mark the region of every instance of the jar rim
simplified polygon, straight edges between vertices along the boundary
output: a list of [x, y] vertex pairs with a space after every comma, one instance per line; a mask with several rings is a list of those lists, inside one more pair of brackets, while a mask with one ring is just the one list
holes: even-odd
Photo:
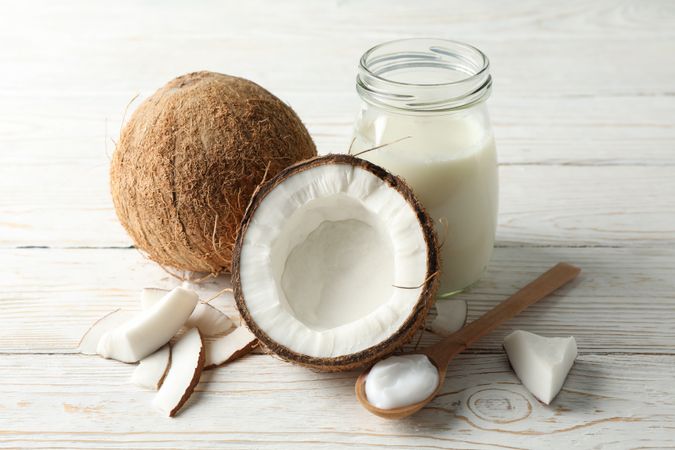
[[[386, 82], [406, 86], [442, 86], [463, 83], [472, 78], [479, 76], [489, 69], [490, 65], [487, 55], [478, 48], [470, 44], [460, 41], [442, 38], [418, 37], [413, 38], [404, 38], [383, 42], [368, 49], [361, 57], [359, 61], [360, 68], [366, 71], [372, 76]], [[464, 78], [460, 80], [435, 83], [418, 83], [404, 82], [381, 76], [370, 69], [367, 63], [367, 59], [376, 51], [394, 45], [409, 42], [421, 42], [423, 41], [433, 41], [437, 43], [443, 43], [466, 49], [476, 53], [481, 58], [482, 62], [480, 69]]]
[[[359, 94], [363, 100], [385, 108], [420, 113], [452, 111], [469, 107], [485, 100], [491, 92], [492, 79], [489, 71], [490, 65], [488, 57], [478, 48], [469, 44], [449, 39], [419, 37], [399, 39], [385, 42], [372, 47], [361, 56], [356, 83]], [[435, 75], [443, 72], [466, 75], [460, 78], [429, 82], [397, 79], [385, 74], [397, 71], [405, 71], [410, 73], [410, 69], [419, 69]]]

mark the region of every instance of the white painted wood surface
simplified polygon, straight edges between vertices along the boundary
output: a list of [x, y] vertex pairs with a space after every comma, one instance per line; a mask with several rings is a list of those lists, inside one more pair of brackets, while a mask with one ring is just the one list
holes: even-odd
[[[666, 0], [542, 2], [437, 1], [135, 2], [3, 1], [0, 17], [0, 447], [59, 448], [152, 448], [201, 447], [322, 449], [335, 448], [666, 448], [675, 446], [675, 107], [675, 3]], [[115, 217], [108, 193], [107, 166], [129, 100], [138, 93], [143, 98], [174, 76], [191, 70], [208, 69], [244, 76], [262, 84], [292, 105], [307, 124], [322, 153], [347, 149], [357, 98], [353, 87], [356, 63], [363, 50], [380, 41], [411, 36], [442, 36], [472, 42], [490, 55], [496, 86], [490, 104], [500, 154], [501, 206], [497, 250], [488, 274], [466, 297], [472, 320], [549, 265], [563, 259], [583, 267], [582, 278], [488, 336], [450, 368], [443, 396], [408, 421], [388, 422], [369, 415], [357, 405], [352, 391], [356, 373], [318, 374], [259, 353], [207, 374], [197, 388], [198, 394], [176, 420], [164, 419], [150, 410], [151, 395], [127, 383], [132, 367], [73, 353], [80, 335], [95, 318], [116, 307], [137, 308], [140, 288], [150, 285], [169, 287], [177, 282], [134, 250]], [[576, 335], [581, 353], [560, 396], [549, 406], [541, 405], [517, 382], [500, 347], [503, 336], [515, 327], [550, 335]], [[208, 281], [200, 288], [205, 296], [227, 285], [227, 278]], [[223, 299], [220, 305], [234, 315], [232, 300]], [[436, 340], [424, 332], [420, 346]]]

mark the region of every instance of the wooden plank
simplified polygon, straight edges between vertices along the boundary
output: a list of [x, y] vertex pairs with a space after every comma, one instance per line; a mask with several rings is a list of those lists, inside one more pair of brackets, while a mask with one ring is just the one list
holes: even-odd
[[[675, 153], [662, 151], [675, 141], [675, 102], [669, 97], [632, 96], [628, 97], [524, 97], [516, 95], [501, 87], [498, 81], [489, 103], [498, 145], [501, 164], [595, 165], [675, 165]], [[125, 110], [138, 91], [130, 91], [118, 94], [61, 94], [42, 96], [26, 94], [2, 95], [0, 106], [0, 148], [8, 150], [0, 153], [0, 164], [37, 166], [44, 169], [61, 164], [87, 169], [92, 166], [107, 165], [119, 133]], [[295, 109], [308, 127], [321, 153], [346, 151], [351, 140], [353, 120], [360, 105], [353, 85], [343, 89], [335, 89], [314, 93], [285, 89], [274, 92]], [[151, 90], [140, 95], [128, 108], [127, 119], [142, 100], [151, 94]], [[159, 80], [156, 88], [168, 80]]]
[[[491, 2], [478, 2], [468, 9], [460, 2], [449, 3], [438, 0], [425, 3], [424, 7], [400, 2], [383, 10], [382, 3], [338, 2], [328, 5], [310, 5], [301, 1], [272, 5], [255, 2], [208, 2], [198, 5], [167, 4], [159, 12], [154, 5], [129, 1], [83, 7], [79, 2], [56, 6], [44, 1], [16, 4], [2, 15], [2, 36], [14, 43], [0, 49], [0, 59], [14, 70], [3, 71], [0, 85], [5, 92], [74, 92], [148, 90], [178, 73], [204, 68], [245, 75], [275, 90], [288, 85], [307, 92], [322, 92], [327, 86], [343, 88], [343, 93], [353, 85], [354, 68], [361, 53], [376, 43], [405, 36], [445, 36], [469, 41], [486, 50], [492, 58], [494, 70], [503, 89], [523, 97], [551, 93], [570, 95], [658, 95], [672, 92], [672, 80], [675, 76], [671, 43], [673, 15], [672, 6], [665, 2], [622, 4], [606, 1], [592, 5], [582, 2], [553, 8], [540, 6], [538, 2], [521, 2], [496, 9]], [[660, 60], [659, 69], [645, 76], [644, 68], [649, 66]], [[78, 15], [72, 15], [73, 5], [77, 5]], [[17, 20], [29, 14], [31, 21]]]
[[578, 358], [562, 391], [550, 406], [540, 404], [520, 385], [503, 355], [463, 355], [450, 366], [442, 395], [415, 416], [403, 421], [387, 421], [368, 414], [355, 400], [353, 390], [356, 373], [320, 374], [261, 355], [247, 357], [226, 367], [206, 373], [191, 401], [176, 419], [163, 418], [151, 408], [152, 392], [143, 391], [127, 382], [134, 367], [98, 358], [72, 355], [3, 355], [0, 359], [0, 447], [51, 448], [100, 448], [117, 447], [150, 448], [200, 447], [325, 449], [338, 448], [472, 448], [476, 449], [569, 448], [575, 445], [612, 449], [675, 446], [675, 391], [672, 380], [675, 375], [675, 356], [584, 355]]
[[637, 246], [672, 245], [675, 226], [670, 219], [675, 211], [675, 179], [672, 167], [614, 167], [610, 169], [598, 167], [545, 167], [541, 166], [519, 167], [501, 167], [500, 174], [500, 207], [498, 237], [502, 245], [527, 244], [537, 243], [556, 246]]
[[[523, 329], [546, 335], [575, 335], [581, 352], [616, 352], [675, 353], [675, 331], [672, 326], [675, 303], [675, 249], [671, 248], [527, 248], [497, 248], [488, 273], [470, 292], [461, 296], [469, 301], [469, 320], [474, 319], [558, 261], [566, 261], [579, 265], [583, 270], [581, 277], [546, 300], [532, 307], [475, 345], [473, 352], [501, 352], [503, 337], [513, 329]], [[19, 249], [0, 251], [0, 260], [6, 269], [0, 275], [0, 352], [74, 352], [81, 335], [99, 317], [116, 308], [138, 309], [141, 287], [172, 287], [179, 283], [155, 264], [146, 260], [135, 250], [110, 249], [91, 250]], [[204, 283], [199, 287], [202, 298], [207, 298], [230, 284], [226, 277]], [[228, 314], [237, 315], [233, 302], [228, 295], [222, 304]], [[419, 345], [427, 345], [438, 338], [427, 332]]]
[[[580, 1], [545, 7], [537, 0], [528, 0], [495, 6], [493, 2], [482, 0], [466, 5], [458, 0], [428, 0], [415, 4], [399, 0], [388, 2], [386, 8], [379, 2], [333, 2], [321, 4], [299, 0], [288, 0], [282, 5], [270, 5], [263, 0], [252, 0], [242, 3], [212, 0], [193, 5], [169, 3], [159, 10], [155, 5], [122, 0], [116, 6], [91, 4], [75, 0], [54, 3], [47, 0], [29, 0], [9, 5], [6, 10], [5, 23], [14, 26], [1, 28], [0, 35], [29, 34], [9, 18], [30, 10], [35, 26], [49, 26], [48, 31], [62, 37], [69, 33], [74, 7], [84, 20], [77, 24], [87, 35], [107, 38], [142, 33], [157, 38], [173, 38], [177, 40], [193, 31], [196, 39], [212, 36], [235, 36], [243, 27], [253, 38], [266, 37], [276, 32], [302, 37], [340, 34], [344, 38], [357, 33], [368, 36], [387, 33], [400, 38], [402, 26], [410, 28], [412, 33], [420, 34], [428, 27], [424, 36], [445, 34], [449, 31], [476, 36], [495, 41], [529, 37], [533, 34], [547, 39], [558, 38], [578, 41], [596, 38], [614, 39], [629, 36], [635, 39], [675, 36], [671, 25], [675, 17], [675, 11], [667, 0], [644, 2], [634, 0], [618, 3], [611, 0]], [[115, 27], [116, 22], [124, 22], [127, 27]], [[245, 28], [242, 19], [254, 26]]]
[[[322, 94], [325, 90], [352, 93], [358, 61], [362, 53], [374, 44], [393, 38], [389, 35], [366, 38], [318, 37], [313, 40], [279, 35], [257, 40], [253, 47], [249, 37], [237, 37], [207, 40], [143, 39], [135, 40], [130, 36], [101, 43], [96, 39], [61, 40], [56, 37], [42, 45], [54, 56], [44, 57], [20, 46], [16, 54], [7, 54], [7, 47], [0, 48], [0, 58], [17, 70], [5, 72], [0, 78], [3, 88], [0, 93], [52, 95], [56, 93], [105, 93], [152, 92], [171, 78], [183, 73], [207, 69], [246, 77], [275, 92], [290, 90]], [[518, 97], [603, 96], [672, 96], [672, 80], [675, 75], [670, 55], [671, 45], [667, 40], [656, 38], [646, 41], [600, 39], [583, 43], [566, 40], [505, 41], [499, 42], [473, 41], [490, 56], [497, 89]], [[666, 58], [660, 70], [645, 78], [643, 68], [659, 58]], [[60, 64], [78, 69], [61, 73], [53, 71], [56, 57], [61, 59]], [[117, 65], [125, 61], [125, 72], [101, 69]], [[307, 58], [307, 54], [332, 54], [334, 58]], [[634, 61], [625, 64], [625, 54], [630, 54]], [[172, 55], [166, 55], [166, 46], [172, 46]]]
[[[505, 166], [500, 169], [500, 207], [498, 237], [500, 245], [516, 246], [531, 245], [576, 246], [672, 246], [675, 227], [672, 217], [675, 212], [675, 179], [672, 167], [617, 166], [609, 169], [602, 167], [540, 166]], [[71, 247], [88, 246], [129, 246], [131, 242], [117, 221], [109, 197], [106, 165], [93, 165], [83, 168], [68, 163], [46, 166], [0, 166], [0, 247], [32, 246]]]

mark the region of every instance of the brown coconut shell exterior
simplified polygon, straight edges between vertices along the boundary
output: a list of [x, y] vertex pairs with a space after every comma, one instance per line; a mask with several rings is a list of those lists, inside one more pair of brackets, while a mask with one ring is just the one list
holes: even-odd
[[205, 71], [184, 75], [172, 80], [139, 106], [123, 129], [111, 162], [111, 192], [118, 218], [138, 248], [161, 265], [199, 272], [229, 272], [237, 230], [251, 196], [264, 177], [270, 178], [293, 163], [316, 156], [316, 148], [308, 132], [293, 110], [273, 95], [255, 83], [241, 78]]
[[[369, 365], [393, 352], [412, 339], [416, 332], [424, 326], [426, 317], [434, 302], [439, 283], [440, 264], [437, 241], [433, 221], [413, 193], [411, 188], [400, 178], [388, 172], [384, 169], [370, 162], [353, 156], [340, 154], [325, 155], [298, 163], [285, 169], [261, 186], [252, 198], [244, 216], [236, 242], [234, 253], [232, 279], [233, 289], [237, 307], [244, 322], [266, 348], [272, 353], [287, 361], [313, 369], [326, 372], [348, 371]], [[288, 178], [298, 173], [317, 167], [331, 164], [344, 164], [359, 167], [372, 173], [386, 182], [389, 186], [398, 191], [415, 210], [428, 247], [426, 278], [416, 305], [399, 329], [385, 341], [357, 353], [335, 357], [316, 357], [300, 354], [274, 341], [258, 326], [249, 313], [242, 291], [239, 273], [241, 251], [245, 235], [257, 208], [267, 195]]]
[[[175, 416], [189, 399], [200, 380], [204, 367], [206, 354], [205, 351], [204, 339], [199, 330], [197, 330], [202, 344], [201, 346], [197, 364], [192, 378], [187, 388], [179, 401], [172, 409], [169, 413], [169, 417], [175, 417]], [[171, 369], [170, 368], [170, 365], [166, 372]]]

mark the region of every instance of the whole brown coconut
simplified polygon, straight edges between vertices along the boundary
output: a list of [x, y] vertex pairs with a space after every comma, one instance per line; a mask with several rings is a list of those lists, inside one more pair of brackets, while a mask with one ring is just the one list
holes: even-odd
[[192, 271], [217, 273], [230, 270], [236, 233], [250, 198], [267, 173], [268, 179], [288, 166], [316, 155], [316, 148], [306, 129], [294, 111], [272, 94], [253, 82], [232, 76], [203, 71], [181, 76], [171, 81], [140, 105], [124, 128], [113, 156], [111, 167], [111, 191], [118, 218], [138, 248], [159, 264]]

